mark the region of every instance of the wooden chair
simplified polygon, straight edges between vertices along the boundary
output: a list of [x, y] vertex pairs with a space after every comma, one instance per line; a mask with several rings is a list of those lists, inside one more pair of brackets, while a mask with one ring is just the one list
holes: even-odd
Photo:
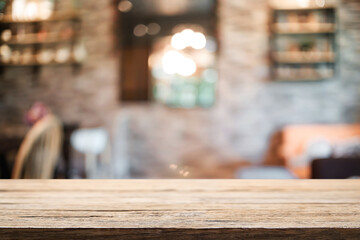
[[53, 115], [48, 115], [35, 124], [30, 130], [22, 143], [15, 159], [12, 175], [13, 179], [25, 178], [28, 179], [48, 179], [52, 178], [59, 158], [62, 140], [62, 127], [60, 121]]

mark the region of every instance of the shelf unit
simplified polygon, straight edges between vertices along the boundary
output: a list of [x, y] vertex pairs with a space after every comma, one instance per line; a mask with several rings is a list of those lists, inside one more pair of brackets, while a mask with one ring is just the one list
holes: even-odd
[[[12, 50], [12, 54], [16, 51], [22, 54], [21, 57], [24, 58], [24, 54], [23, 50], [26, 49], [31, 52], [27, 61], [13, 60], [14, 59], [3, 61], [0, 56], [0, 73], [4, 73], [8, 68], [17, 67], [31, 67], [35, 80], [42, 67], [51, 66], [72, 66], [74, 71], [77, 72], [81, 66], [81, 62], [75, 60], [73, 56], [75, 48], [80, 42], [81, 16], [79, 10], [71, 9], [73, 10], [61, 11], [54, 11], [52, 15], [45, 19], [40, 19], [40, 18], [28, 20], [20, 19], [14, 19], [9, 13], [0, 16], [0, 46], [7, 46]], [[37, 57], [45, 49], [50, 50], [54, 55], [57, 49], [65, 45], [70, 52], [68, 60], [61, 62], [56, 62], [54, 58], [50, 61], [38, 61]], [[67, 28], [66, 30], [70, 32], [65, 34], [59, 30], [55, 31], [43, 32], [43, 26], [46, 25], [52, 29], [57, 24], [66, 24]], [[18, 29], [18, 26], [22, 26], [25, 29], [31, 29], [31, 32], [22, 32], [14, 34], [13, 29]], [[6, 29], [10, 29], [12, 36], [5, 40], [1, 35]], [[11, 0], [7, 4], [12, 5]]]
[[299, 24], [282, 24], [276, 23], [272, 25], [272, 31], [276, 34], [328, 34], [335, 33], [335, 24], [309, 24], [305, 23]]
[[69, 20], [80, 20], [80, 15], [79, 11], [76, 11], [73, 10], [69, 11], [62, 11], [54, 12], [49, 18], [43, 19], [22, 20], [12, 19], [14, 18], [10, 15], [4, 15], [0, 20], [1, 23], [27, 23], [46, 22], [66, 21]]
[[50, 62], [45, 64], [34, 61], [26, 63], [0, 63], [0, 66], [7, 67], [18, 67], [35, 66], [58, 66], [75, 65], [80, 65], [80, 63], [76, 62], [76, 61], [72, 59], [68, 61], [60, 63], [56, 62]]
[[308, 53], [298, 52], [275, 52], [273, 53], [272, 54], [272, 58], [275, 62], [280, 63], [296, 64], [317, 63], [323, 63], [321, 62], [330, 63], [334, 63], [335, 61], [335, 57], [333, 53], [313, 52]]
[[3, 42], [5, 41], [0, 41], [1, 44], [14, 45], [32, 45], [36, 44], [40, 45], [51, 44], [56, 44], [69, 42], [73, 41], [73, 38], [68, 38], [62, 39], [58, 37], [54, 36], [53, 38], [51, 35], [45, 39], [41, 40], [38, 39], [37, 35], [33, 34], [27, 34], [26, 36], [22, 36], [21, 39], [23, 40], [18, 40], [17, 41], [18, 37], [14, 37], [14, 39], [9, 41]]
[[305, 7], [290, 7], [272, 6], [271, 10], [272, 14], [271, 27], [271, 36], [270, 41], [271, 47], [270, 58], [271, 62], [272, 78], [275, 81], [308, 81], [325, 80], [331, 78], [335, 74], [337, 57], [336, 50], [336, 7], [332, 5], [321, 7], [312, 6], [307, 8]]
[[284, 7], [280, 5], [273, 6], [273, 9], [276, 9], [278, 11], [291, 11], [308, 10], [324, 10], [337, 8], [335, 4], [325, 4], [324, 6], [312, 5], [308, 6], [310, 7], [306, 7], [296, 6], [292, 4], [292, 6], [286, 6]]

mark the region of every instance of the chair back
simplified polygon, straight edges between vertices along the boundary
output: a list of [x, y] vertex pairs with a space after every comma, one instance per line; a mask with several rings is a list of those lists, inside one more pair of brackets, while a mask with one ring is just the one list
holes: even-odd
[[30, 130], [23, 141], [17, 154], [15, 160], [12, 176], [13, 179], [18, 179], [22, 178], [29, 179], [49, 179], [53, 177], [56, 166], [58, 162], [62, 139], [62, 127], [60, 121], [55, 116], [50, 114], [37, 122]]

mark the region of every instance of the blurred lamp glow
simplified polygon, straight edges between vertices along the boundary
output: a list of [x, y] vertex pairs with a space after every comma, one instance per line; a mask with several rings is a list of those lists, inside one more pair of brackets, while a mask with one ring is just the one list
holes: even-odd
[[188, 47], [191, 47], [195, 49], [200, 49], [205, 48], [206, 44], [206, 38], [203, 33], [198, 32], [194, 32], [194, 31], [190, 29], [186, 29], [181, 32], [176, 34], [172, 37], [171, 42], [172, 47], [178, 50], [180, 50], [184, 49]]
[[26, 21], [27, 20], [37, 19], [36, 18], [38, 15], [38, 7], [36, 3], [32, 2], [31, 2], [26, 5], [25, 14]]
[[163, 70], [164, 68], [165, 73], [170, 74], [175, 74], [177, 71], [177, 63], [178, 65], [181, 61], [183, 57], [181, 54], [175, 51], [170, 51], [166, 53], [165, 53], [162, 60]]
[[39, 10], [40, 18], [44, 20], [50, 18], [52, 14], [54, 6], [54, 3], [50, 1], [44, 1], [39, 3]]
[[13, 0], [12, 5], [12, 18], [17, 21], [20, 20], [24, 20], [28, 21], [36, 19], [43, 19], [43, 20], [47, 19], [52, 15], [54, 8], [54, 1], [52, 0]]
[[192, 40], [191, 46], [195, 49], [200, 49], [205, 48], [206, 44], [206, 39], [204, 35], [205, 34], [199, 33], [201, 32], [196, 32], [195, 34], [194, 32], [193, 38], [193, 42]]
[[186, 46], [190, 46], [192, 41], [194, 37], [194, 31], [190, 29], [186, 29], [181, 32], [181, 33], [184, 43], [185, 41]]
[[186, 77], [190, 76], [196, 72], [197, 68], [195, 62], [191, 59], [187, 57], [186, 57], [180, 53], [172, 50], [165, 53], [162, 59], [162, 64], [164, 72], [168, 74], [179, 74]]
[[181, 33], [178, 33], [176, 34], [172, 37], [171, 44], [173, 48], [180, 50], [186, 48], [186, 44]]
[[196, 72], [197, 68], [195, 63], [192, 59], [185, 57], [184, 57], [180, 65], [178, 65], [177, 73], [185, 77], [190, 76]]
[[301, 7], [305, 8], [310, 6], [310, 0], [297, 0], [298, 3], [300, 7]]

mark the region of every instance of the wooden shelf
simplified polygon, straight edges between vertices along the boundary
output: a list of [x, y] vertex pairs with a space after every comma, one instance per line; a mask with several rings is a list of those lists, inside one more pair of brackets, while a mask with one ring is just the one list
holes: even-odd
[[329, 5], [327, 6], [321, 7], [317, 6], [307, 7], [303, 8], [305, 7], [273, 7], [272, 9], [276, 11], [303, 11], [320, 10], [326, 10], [333, 9], [337, 8], [333, 5]]
[[278, 0], [278, 2], [272, 2], [271, 4], [271, 8], [275, 11], [304, 11], [323, 10], [329, 10], [336, 9], [336, 3], [331, 2], [331, 4], [329, 1], [325, 2], [324, 6], [320, 6], [313, 1], [310, 1], [308, 5], [309, 6], [300, 6], [300, 4], [296, 4], [296, 0], [292, 1], [287, 1], [287, 2], [283, 0]]
[[1, 41], [0, 44], [15, 45], [28, 45], [39, 44], [37, 45], [46, 44], [52, 44], [59, 43], [68, 42], [72, 41], [76, 39], [76, 37], [66, 38], [67, 39], [62, 39], [57, 35], [59, 34], [51, 34], [43, 40], [38, 40], [37, 34], [28, 34], [21, 37], [25, 40], [17, 40], [17, 37], [15, 36], [14, 35], [13, 39], [5, 42], [6, 41]]
[[313, 81], [320, 81], [328, 79], [334, 76], [332, 75], [330, 76], [318, 77], [302, 78], [275, 78], [275, 81], [280, 82], [296, 82]]
[[6, 15], [1, 19], [0, 23], [25, 23], [44, 22], [63, 21], [71, 20], [75, 20], [80, 19], [80, 13], [77, 11], [73, 11], [69, 12], [59, 12], [55, 13], [50, 17], [47, 19], [43, 19], [23, 20], [15, 20], [11, 17], [13, 16], [6, 16]]
[[272, 31], [277, 34], [333, 34], [336, 32], [334, 24], [319, 24], [315, 25], [311, 23], [293, 24], [286, 23], [286, 24], [277, 23], [272, 25]]
[[311, 64], [328, 63], [335, 63], [335, 61], [333, 60], [308, 60], [303, 59], [299, 60], [275, 60], [276, 63], [283, 64]]
[[335, 34], [335, 31], [333, 30], [314, 31], [305, 30], [301, 30], [299, 31], [275, 31], [277, 35], [278, 34], [294, 35], [309, 34]]
[[275, 81], [315, 81], [328, 79], [333, 77], [335, 73], [331, 72], [327, 72], [329, 73], [324, 74], [326, 73], [320, 74], [321, 73], [305, 74], [295, 74], [294, 72], [293, 76], [287, 76], [289, 77], [283, 76], [278, 75], [280, 74], [275, 74], [274, 77]]
[[306, 64], [327, 63], [333, 63], [335, 62], [334, 53], [326, 53], [328, 52], [321, 53], [323, 52], [317, 53], [302, 53], [304, 52], [292, 53], [284, 52], [282, 53], [273, 53], [272, 55], [273, 59], [276, 63], [297, 64]]
[[0, 63], [0, 66], [7, 67], [25, 67], [42, 66], [56, 66], [73, 65], [77, 65], [81, 64], [81, 63], [74, 61], [67, 61], [69, 62], [59, 63], [55, 62], [45, 63], [34, 62], [28, 63]]

